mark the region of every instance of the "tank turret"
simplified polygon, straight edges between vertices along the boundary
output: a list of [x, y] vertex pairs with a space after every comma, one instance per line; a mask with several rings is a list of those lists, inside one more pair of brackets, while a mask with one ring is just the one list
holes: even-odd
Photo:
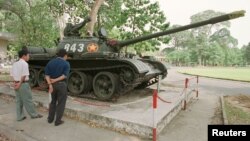
[[64, 36], [67, 37], [75, 36], [80, 37], [80, 35], [79, 30], [84, 27], [87, 23], [91, 21], [91, 18], [90, 17], [86, 17], [81, 23], [74, 25], [71, 23], [67, 23], [65, 28], [64, 31]]
[[30, 51], [30, 59], [29, 63], [30, 69], [30, 82], [31, 86], [35, 86], [46, 87], [44, 76], [44, 68], [50, 59], [56, 56], [56, 49], [64, 48], [68, 53], [70, 57], [69, 62], [72, 70], [67, 78], [69, 93], [76, 96], [85, 96], [92, 93], [98, 100], [109, 100], [136, 88], [144, 88], [158, 82], [160, 75], [164, 79], [167, 75], [167, 69], [163, 62], [153, 59], [141, 58], [137, 56], [119, 52], [123, 47], [150, 39], [175, 33], [193, 28], [225, 21], [244, 16], [245, 11], [237, 11], [231, 13], [216, 17], [203, 21], [156, 33], [122, 41], [108, 39], [105, 29], [101, 28], [98, 35], [92, 36], [80, 37], [78, 34], [79, 29], [86, 24], [88, 20], [84, 20], [85, 22], [74, 28], [68, 28], [73, 30], [67, 33], [78, 32], [75, 34], [66, 34], [67, 36], [60, 41], [57, 48], [41, 48], [37, 49], [33, 48], [28, 48]]

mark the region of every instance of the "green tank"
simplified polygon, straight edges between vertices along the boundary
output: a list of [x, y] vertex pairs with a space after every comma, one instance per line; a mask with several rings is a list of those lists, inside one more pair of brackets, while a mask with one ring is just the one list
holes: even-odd
[[142, 58], [132, 54], [121, 53], [121, 49], [126, 46], [140, 42], [186, 30], [206, 25], [225, 21], [244, 16], [245, 11], [238, 11], [216, 17], [203, 21], [179, 27], [156, 33], [135, 38], [122, 41], [116, 40], [108, 40], [105, 29], [101, 28], [99, 32], [94, 36], [80, 37], [78, 33], [79, 29], [85, 25], [89, 20], [89, 18], [82, 23], [75, 26], [69, 25], [71, 26], [65, 28], [65, 36], [62, 41], [59, 42], [57, 48], [48, 48], [28, 47], [30, 54], [30, 59], [29, 63], [30, 71], [30, 84], [33, 88], [36, 85], [47, 88], [44, 77], [44, 68], [50, 59], [56, 57], [56, 51], [61, 48], [66, 49], [70, 57], [68, 60], [71, 66], [71, 70], [67, 80], [68, 89], [69, 93], [76, 96], [80, 96], [88, 94], [93, 94], [98, 100], [109, 100], [116, 96], [123, 94], [136, 88], [144, 88], [158, 82], [159, 76], [163, 78], [167, 77], [167, 68], [162, 62], [154, 59], [146, 58]]

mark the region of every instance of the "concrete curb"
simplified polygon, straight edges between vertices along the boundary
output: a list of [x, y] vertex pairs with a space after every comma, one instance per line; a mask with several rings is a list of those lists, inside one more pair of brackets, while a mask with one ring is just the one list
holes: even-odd
[[224, 96], [220, 96], [221, 103], [222, 109], [222, 115], [223, 123], [224, 125], [228, 125], [228, 121], [225, 109]]
[[4, 134], [4, 135], [12, 141], [38, 141], [38, 140], [31, 137], [20, 131], [16, 131], [16, 130], [2, 124], [0, 124], [0, 133]]

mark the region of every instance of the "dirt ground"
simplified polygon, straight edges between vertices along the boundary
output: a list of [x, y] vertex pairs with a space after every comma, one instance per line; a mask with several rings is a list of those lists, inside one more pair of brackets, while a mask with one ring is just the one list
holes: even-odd
[[239, 94], [241, 95], [227, 96], [224, 97], [225, 99], [226, 100], [231, 104], [234, 106], [239, 108], [246, 112], [250, 112], [250, 97], [249, 95], [245, 95]]
[[222, 109], [220, 101], [218, 101], [217, 108], [216, 106], [215, 111], [213, 117], [211, 119], [211, 124], [214, 124], [217, 125], [215, 124], [219, 125], [223, 124]]
[[[241, 95], [236, 95], [224, 96], [224, 100], [225, 100], [234, 106], [241, 109], [246, 112], [250, 113], [250, 97], [249, 95], [245, 95], [239, 94]], [[211, 124], [223, 124], [222, 113], [222, 109], [220, 101], [219, 101], [216, 108], [215, 109], [214, 115], [211, 120]]]
[[12, 141], [4, 135], [0, 133], [0, 141]]

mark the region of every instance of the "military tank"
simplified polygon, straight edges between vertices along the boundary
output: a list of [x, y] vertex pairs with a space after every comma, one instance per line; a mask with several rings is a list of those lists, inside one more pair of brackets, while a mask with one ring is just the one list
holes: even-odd
[[186, 30], [202, 26], [209, 24], [213, 24], [244, 16], [245, 11], [238, 11], [216, 17], [203, 21], [156, 33], [122, 41], [108, 39], [107, 34], [104, 28], [101, 28], [97, 34], [93, 36], [81, 37], [78, 31], [90, 20], [88, 19], [84, 20], [83, 22], [75, 26], [71, 25], [64, 30], [65, 37], [58, 44], [56, 48], [27, 47], [30, 53], [29, 68], [30, 66], [30, 84], [32, 87], [37, 85], [41, 87], [47, 87], [44, 77], [44, 68], [50, 59], [56, 57], [56, 51], [61, 48], [64, 48], [68, 53], [71, 70], [67, 80], [68, 89], [69, 93], [76, 96], [80, 96], [91, 93], [99, 100], [109, 100], [116, 96], [118, 96], [136, 88], [144, 88], [149, 86], [158, 82], [160, 75], [164, 79], [167, 75], [167, 68], [162, 62], [148, 58], [139, 57], [135, 55], [126, 53], [121, 53], [121, 49], [126, 46], [140, 42]]

